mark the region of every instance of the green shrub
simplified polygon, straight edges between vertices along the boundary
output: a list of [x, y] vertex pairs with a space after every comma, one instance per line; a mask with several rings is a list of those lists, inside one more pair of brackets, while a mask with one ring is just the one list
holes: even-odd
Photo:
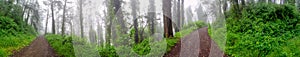
[[11, 53], [14, 51], [18, 51], [24, 47], [28, 46], [35, 37], [34, 37], [35, 35], [34, 34], [30, 34], [30, 33], [25, 34], [22, 32], [26, 32], [20, 29], [21, 25], [19, 25], [13, 21], [15, 20], [7, 17], [1, 16], [0, 17], [0, 38], [1, 36], [0, 40], [1, 44], [0, 42], [0, 55], [1, 57], [3, 56], [5, 57], [13, 54]]
[[75, 36], [65, 36], [52, 34], [48, 34], [47, 36], [46, 34], [46, 38], [50, 44], [53, 49], [54, 47], [54, 49], [59, 56], [64, 57], [95, 57], [99, 56], [97, 51], [98, 51], [96, 47], [97, 47], [96, 44], [92, 44], [86, 41], [87, 38], [82, 38]]
[[[296, 8], [290, 5], [282, 5], [268, 3], [268, 4], [261, 3], [263, 4], [255, 4], [245, 7], [243, 11], [242, 12], [242, 17], [241, 19], [237, 19], [234, 17], [230, 17], [226, 19], [227, 25], [226, 23], [227, 29], [227, 41], [226, 52], [229, 56], [240, 57], [256, 57], [263, 56], [261, 57], [276, 55], [289, 55], [288, 57], [291, 55], [294, 55], [294, 53], [289, 53], [290, 51], [286, 51], [287, 53], [281, 52], [287, 48], [283, 47], [286, 46], [288, 47], [292, 45], [286, 45], [288, 41], [288, 40], [292, 39], [298, 35], [299, 35], [300, 31], [299, 25], [296, 24], [300, 21], [299, 15], [300, 17], [298, 10], [297, 12]], [[299, 49], [297, 50], [290, 50], [292, 51], [290, 52], [299, 51]]]
[[9, 36], [14, 36], [18, 33], [17, 32], [19, 29], [16, 23], [12, 20], [15, 20], [10, 18], [4, 17], [0, 17], [0, 37]]
[[106, 46], [101, 46], [98, 48], [99, 54], [101, 57], [119, 57], [117, 53], [116, 54], [116, 50], [115, 47], [109, 44], [104, 45]]
[[56, 54], [57, 52], [59, 56], [66, 57], [75, 57], [74, 49], [73, 46], [72, 41], [72, 37], [70, 36], [62, 37], [64, 36], [58, 35], [50, 34], [45, 36], [48, 41], [50, 45], [56, 52]]
[[133, 45], [133, 48], [134, 52], [135, 52], [139, 55], [145, 55], [149, 53], [150, 53], [151, 47], [150, 49], [149, 40], [145, 40], [140, 43], [135, 45]]

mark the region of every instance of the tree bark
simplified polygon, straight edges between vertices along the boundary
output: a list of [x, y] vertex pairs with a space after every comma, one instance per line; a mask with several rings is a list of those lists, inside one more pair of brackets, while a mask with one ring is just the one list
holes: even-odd
[[163, 19], [164, 23], [164, 37], [169, 38], [169, 37], [173, 37], [172, 23], [171, 16], [171, 0], [163, 0], [163, 15], [164, 13], [163, 17], [164, 21]]
[[155, 32], [155, 17], [156, 19], [155, 13], [156, 15], [155, 8], [155, 1], [153, 0], [149, 0], [149, 4], [150, 2], [149, 7], [148, 12], [149, 10], [148, 14], [148, 18], [147, 16], [148, 20], [148, 22], [147, 20], [149, 27], [150, 31], [150, 35], [153, 35]]
[[52, 18], [52, 33], [55, 34], [56, 34], [55, 31], [55, 25], [54, 12], [54, 2], [55, 1], [51, 0], [51, 6]]
[[66, 13], [66, 8], [67, 4], [66, 6], [67, 0], [63, 1], [65, 2], [64, 5], [63, 11], [63, 15], [62, 28], [61, 27], [62, 31], [62, 36], [64, 36], [65, 32], [65, 25]]
[[80, 12], [79, 13], [80, 17], [79, 15], [80, 20], [80, 24], [81, 38], [85, 37], [84, 36], [84, 32], [83, 23], [83, 11], [82, 13], [83, 9], [83, 0], [79, 0], [79, 10]]
[[137, 18], [138, 20], [137, 16], [137, 12], [136, 14], [137, 9], [137, 5], [136, 5], [138, 0], [131, 0], [132, 11], [132, 15], [134, 19], [133, 20], [134, 24], [133, 22], [135, 33], [134, 35], [135, 43], [139, 43], [139, 34], [138, 26], [138, 22]]
[[47, 11], [47, 16], [46, 23], [45, 34], [47, 34], [48, 23], [49, 15], [49, 11]]
[[181, 21], [180, 23], [181, 18], [180, 11], [180, 0], [178, 0], [177, 3], [177, 27], [176, 28], [178, 29], [175, 29], [175, 32], [179, 32], [181, 28], [181, 23], [180, 25]]
[[181, 26], [182, 28], [185, 23], [184, 20], [185, 20], [184, 17], [185, 17], [184, 14], [184, 0], [182, 0], [181, 5], [181, 12], [180, 10], [181, 14], [181, 19], [180, 17], [181, 21]]

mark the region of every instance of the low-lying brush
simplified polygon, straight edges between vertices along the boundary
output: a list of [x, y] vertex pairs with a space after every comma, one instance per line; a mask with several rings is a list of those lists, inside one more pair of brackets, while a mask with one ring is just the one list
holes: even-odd
[[[240, 19], [234, 17], [230, 17], [226, 19], [227, 33], [227, 41], [226, 52], [229, 56], [240, 57], [264, 57], [269, 56], [274, 57], [272, 56], [278, 57], [276, 56], [283, 57], [298, 57], [300, 49], [295, 47], [297, 47], [295, 43], [300, 40], [296, 37], [300, 35], [300, 26], [296, 24], [299, 23], [300, 19], [299, 17], [300, 17], [299, 13], [295, 7], [290, 5], [281, 5], [268, 3], [268, 4], [262, 3], [264, 4], [254, 4], [250, 6], [245, 7], [243, 11]], [[294, 49], [291, 48], [296, 48]]]
[[[21, 29], [22, 25], [20, 25], [14, 22], [14, 19], [8, 18], [9, 17], [0, 16], [0, 38], [1, 36], [0, 41], [0, 57], [5, 57], [9, 56], [13, 54], [13, 52], [17, 52], [21, 49], [29, 45], [35, 37], [34, 36], [36, 35], [29, 33], [25, 33], [29, 31], [25, 30], [23, 30]], [[24, 27], [28, 29], [29, 28], [30, 28], [30, 26], [22, 26]], [[29, 30], [33, 31], [33, 29], [31, 29]]]

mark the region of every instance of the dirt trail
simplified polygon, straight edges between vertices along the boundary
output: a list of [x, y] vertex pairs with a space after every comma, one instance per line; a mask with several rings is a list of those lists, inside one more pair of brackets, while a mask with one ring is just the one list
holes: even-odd
[[46, 39], [42, 36], [38, 37], [30, 44], [30, 46], [24, 48], [19, 52], [15, 53], [12, 57], [58, 57], [57, 55], [51, 47]]
[[206, 26], [205, 28], [202, 28], [196, 31], [195, 31], [181, 39], [172, 49], [169, 53], [165, 54], [165, 56], [163, 57], [227, 57], [222, 55], [224, 55], [224, 54], [219, 48], [216, 43], [212, 40], [208, 34], [208, 30]]

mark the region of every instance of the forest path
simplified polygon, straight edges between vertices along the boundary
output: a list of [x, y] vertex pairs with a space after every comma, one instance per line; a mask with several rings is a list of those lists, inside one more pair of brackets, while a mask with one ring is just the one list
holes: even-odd
[[18, 52], [13, 55], [12, 57], [58, 57], [57, 55], [52, 48], [48, 42], [45, 38], [44, 36], [40, 36], [36, 38], [30, 45], [30, 46], [24, 48]]
[[166, 56], [163, 57], [227, 57], [225, 56], [224, 56], [224, 52], [220, 50], [216, 43], [212, 40], [208, 34], [208, 29], [206, 26], [205, 28], [201, 28], [182, 38], [181, 39], [173, 48], [172, 46], [172, 50], [168, 53], [164, 55]]

